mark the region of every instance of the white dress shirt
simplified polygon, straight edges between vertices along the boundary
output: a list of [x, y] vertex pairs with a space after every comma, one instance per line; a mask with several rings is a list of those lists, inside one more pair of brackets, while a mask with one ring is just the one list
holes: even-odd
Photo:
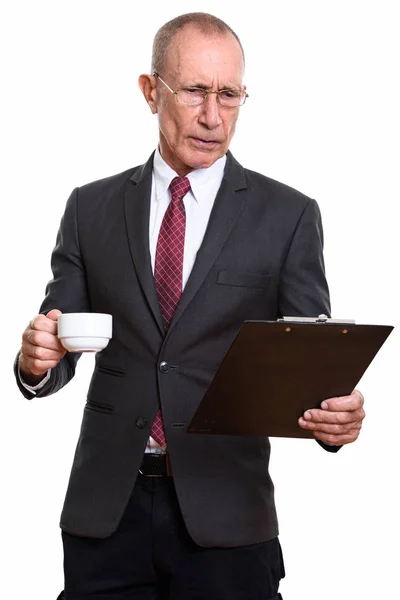
[[[216, 196], [222, 182], [226, 160], [225, 155], [214, 163], [211, 167], [192, 171], [187, 176], [190, 182], [191, 188], [183, 199], [186, 215], [186, 226], [183, 265], [182, 290], [184, 289], [194, 264], [197, 253], [204, 237]], [[164, 215], [171, 200], [169, 186], [172, 180], [177, 174], [163, 159], [157, 148], [154, 156], [150, 208], [149, 231], [149, 240], [152, 270], [154, 274], [156, 250], [159, 233]], [[20, 381], [25, 388], [34, 394], [43, 387], [50, 377], [51, 370], [49, 370], [45, 378], [37, 386], [30, 386], [25, 383], [20, 375]], [[164, 452], [166, 447], [162, 447], [150, 436], [145, 452]]]

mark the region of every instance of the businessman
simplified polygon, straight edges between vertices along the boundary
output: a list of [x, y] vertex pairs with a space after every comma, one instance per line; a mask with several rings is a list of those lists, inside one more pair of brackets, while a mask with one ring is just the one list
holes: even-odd
[[[139, 76], [139, 85], [150, 111], [159, 118], [159, 146], [144, 165], [73, 190], [67, 203], [52, 257], [53, 276], [39, 314], [27, 325], [15, 369], [18, 385], [27, 399], [53, 394], [72, 379], [79, 355], [65, 352], [56, 335], [59, 312], [100, 312], [113, 314], [113, 338], [97, 358], [84, 409], [82, 424], [61, 519], [64, 550], [65, 600], [167, 599], [172, 600], [277, 600], [284, 568], [279, 541], [273, 486], [268, 469], [270, 446], [268, 438], [187, 434], [185, 430], [232, 341], [245, 319], [275, 320], [283, 315], [314, 316], [329, 312], [329, 296], [324, 270], [320, 213], [316, 202], [295, 190], [241, 166], [228, 151], [239, 114], [249, 95], [243, 83], [244, 53], [238, 37], [223, 21], [205, 13], [190, 13], [167, 22], [154, 37], [151, 73]], [[355, 391], [347, 397], [325, 399], [319, 409], [306, 410], [298, 425], [311, 430], [321, 446], [330, 452], [357, 439], [364, 416], [362, 393]]]

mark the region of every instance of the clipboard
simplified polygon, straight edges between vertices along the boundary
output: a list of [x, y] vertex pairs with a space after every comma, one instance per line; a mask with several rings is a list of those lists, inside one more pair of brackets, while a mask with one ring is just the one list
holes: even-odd
[[245, 321], [227, 353], [199, 406], [187, 428], [190, 433], [265, 436], [299, 438], [313, 438], [313, 433], [298, 426], [298, 419], [308, 408], [318, 408], [323, 400], [333, 397], [350, 395], [393, 329], [387, 325], [359, 325], [350, 320], [340, 320], [324, 318], [307, 318], [285, 317], [278, 321]]

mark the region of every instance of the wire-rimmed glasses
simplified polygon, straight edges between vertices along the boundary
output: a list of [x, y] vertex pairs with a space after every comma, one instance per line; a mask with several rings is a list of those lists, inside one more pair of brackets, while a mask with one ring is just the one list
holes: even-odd
[[163, 80], [157, 72], [153, 72], [153, 76], [158, 78], [169, 91], [174, 94], [177, 102], [187, 106], [197, 106], [201, 104], [205, 101], [209, 94], [216, 94], [219, 105], [228, 108], [236, 108], [244, 104], [248, 96], [245, 90], [240, 88], [236, 89], [209, 90], [207, 89], [196, 87], [191, 87], [179, 88], [175, 90], [169, 87], [167, 83]]

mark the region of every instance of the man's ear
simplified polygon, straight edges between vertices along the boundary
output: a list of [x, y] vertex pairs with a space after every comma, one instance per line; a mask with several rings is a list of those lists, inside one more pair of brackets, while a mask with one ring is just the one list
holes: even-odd
[[140, 75], [138, 80], [139, 86], [144, 96], [146, 101], [150, 107], [151, 111], [153, 114], [157, 113], [157, 95], [156, 78], [147, 74]]

